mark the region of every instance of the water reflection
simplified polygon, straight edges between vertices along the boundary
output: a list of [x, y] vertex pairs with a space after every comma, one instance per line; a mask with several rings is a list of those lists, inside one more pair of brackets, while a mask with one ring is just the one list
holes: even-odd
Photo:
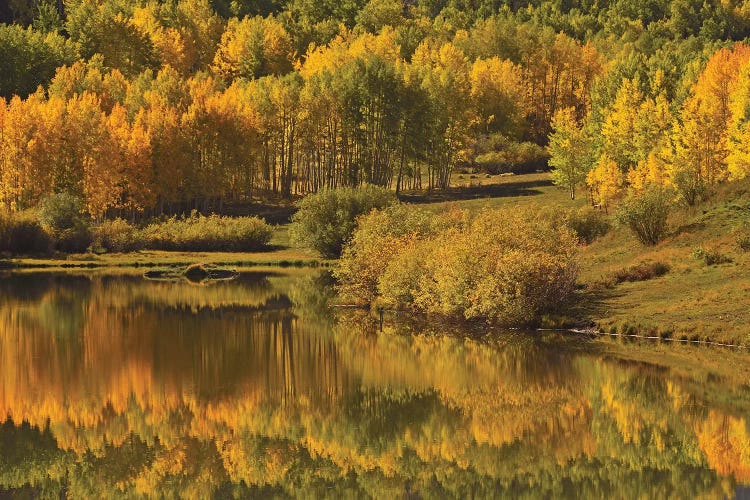
[[600, 497], [731, 496], [750, 481], [748, 357], [732, 353], [730, 370], [723, 351], [701, 353], [710, 369], [685, 369], [660, 362], [650, 348], [509, 333], [478, 341], [421, 326], [417, 335], [406, 335], [388, 326], [378, 334], [366, 313], [343, 312], [334, 320], [327, 309], [325, 280], [313, 273], [247, 273], [235, 281], [207, 286], [146, 281], [139, 276], [32, 273], [0, 276], [0, 414], [8, 418], [0, 427], [0, 490], [26, 495], [86, 497], [101, 496], [385, 496]]

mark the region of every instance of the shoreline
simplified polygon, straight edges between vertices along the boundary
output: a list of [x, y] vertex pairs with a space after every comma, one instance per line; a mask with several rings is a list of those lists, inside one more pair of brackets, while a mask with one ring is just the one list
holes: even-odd
[[238, 253], [228, 252], [191, 252], [145, 251], [117, 254], [72, 254], [47, 257], [26, 256], [22, 257], [0, 258], [0, 270], [5, 271], [32, 269], [103, 269], [177, 267], [185, 267], [197, 263], [221, 266], [254, 267], [306, 267], [313, 268], [330, 266], [331, 262], [301, 251], [285, 249], [265, 252], [242, 252]]

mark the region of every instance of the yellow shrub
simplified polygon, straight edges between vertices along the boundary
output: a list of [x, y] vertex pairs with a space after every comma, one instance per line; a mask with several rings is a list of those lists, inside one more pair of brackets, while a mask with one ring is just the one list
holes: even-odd
[[360, 301], [371, 301], [378, 297], [391, 306], [412, 308], [426, 312], [469, 319], [485, 319], [494, 323], [510, 325], [534, 323], [542, 314], [558, 309], [571, 299], [577, 275], [577, 238], [571, 230], [534, 210], [485, 210], [471, 220], [468, 212], [460, 211], [428, 217], [428, 212], [406, 206], [384, 212], [376, 212], [362, 219], [351, 243], [345, 250], [337, 276], [342, 283], [341, 291], [355, 295]]

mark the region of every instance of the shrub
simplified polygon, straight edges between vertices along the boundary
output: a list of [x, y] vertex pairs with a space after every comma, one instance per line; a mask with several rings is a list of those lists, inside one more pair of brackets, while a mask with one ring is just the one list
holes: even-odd
[[446, 215], [436, 215], [431, 211], [420, 207], [404, 204], [396, 204], [381, 210], [375, 210], [360, 217], [358, 221], [357, 229], [344, 250], [335, 275], [340, 282], [342, 293], [355, 300], [363, 302], [372, 302], [377, 296], [378, 283], [389, 264], [390, 259], [404, 250], [405, 246], [412, 244], [412, 240], [418, 240], [437, 233], [441, 228], [451, 225]]
[[745, 251], [745, 252], [750, 251], [750, 229], [746, 226], [743, 228], [735, 231], [735, 240], [740, 250]]
[[56, 232], [77, 229], [80, 225], [88, 223], [88, 219], [85, 215], [83, 203], [81, 199], [67, 192], [50, 195], [42, 199], [38, 208], [40, 222], [45, 226]]
[[668, 192], [661, 187], [651, 186], [639, 194], [633, 193], [629, 194], [618, 209], [617, 218], [619, 222], [629, 227], [643, 245], [655, 245], [666, 236], [668, 229], [667, 219], [669, 214], [670, 198]]
[[409, 307], [426, 312], [469, 319], [484, 319], [498, 324], [514, 325], [535, 323], [542, 315], [555, 311], [566, 304], [574, 292], [577, 273], [575, 254], [577, 250], [576, 237], [569, 229], [539, 215], [537, 211], [521, 210], [508, 211], [485, 210], [472, 219], [466, 211], [456, 211], [438, 216], [435, 223], [422, 221], [417, 215], [403, 227], [393, 209], [390, 217], [374, 213], [361, 219], [356, 233], [345, 249], [340, 267], [335, 271], [342, 292], [365, 291], [359, 296], [379, 297], [384, 303], [398, 307]]
[[393, 192], [384, 188], [373, 186], [365, 186], [360, 188], [341, 188], [321, 191], [306, 197], [299, 203], [299, 209], [292, 219], [290, 234], [293, 242], [297, 245], [312, 248], [328, 259], [340, 257], [344, 243], [353, 235], [357, 217], [371, 211], [397, 203], [397, 198]]
[[565, 223], [578, 237], [581, 242], [588, 244], [592, 243], [595, 239], [606, 234], [610, 228], [610, 224], [606, 216], [601, 210], [597, 210], [589, 207], [584, 207], [578, 210], [568, 212], [565, 217]]
[[23, 213], [5, 214], [0, 214], [0, 252], [8, 252], [12, 254], [41, 253], [46, 253], [50, 251], [52, 247], [52, 242], [50, 236], [43, 228], [35, 215], [30, 212], [21, 212]]
[[643, 262], [632, 267], [621, 269], [613, 274], [612, 281], [616, 284], [627, 282], [635, 282], [644, 281], [665, 275], [669, 272], [670, 268], [668, 264], [661, 262]]
[[544, 148], [532, 142], [518, 142], [499, 133], [479, 136], [474, 144], [473, 151], [473, 165], [477, 171], [489, 173], [494, 175], [505, 173], [529, 173], [539, 170], [547, 169], [549, 156]]
[[123, 219], [118, 218], [110, 221], [104, 221], [94, 227], [92, 247], [96, 252], [117, 252], [115, 253], [130, 252], [139, 249], [142, 245], [141, 237], [137, 228], [133, 226]]
[[83, 252], [90, 246], [92, 238], [90, 227], [90, 222], [85, 212], [81, 199], [69, 193], [59, 193], [48, 196], [41, 201], [38, 209], [40, 222], [51, 235], [56, 249], [65, 252]]
[[694, 258], [702, 262], [706, 265], [713, 265], [732, 262], [731, 258], [721, 253], [717, 250], [706, 249], [702, 247], [697, 247], [693, 249], [692, 254]]
[[691, 169], [679, 168], [674, 171], [672, 181], [675, 187], [679, 199], [687, 206], [693, 206], [707, 199], [709, 194], [708, 184], [694, 173]]
[[171, 218], [163, 222], [150, 224], [140, 232], [141, 244], [143, 248], [162, 250], [197, 251], [256, 251], [265, 248], [268, 244], [272, 235], [272, 228], [262, 219], [255, 217], [224, 217], [213, 215], [208, 217], [193, 214], [186, 218]]

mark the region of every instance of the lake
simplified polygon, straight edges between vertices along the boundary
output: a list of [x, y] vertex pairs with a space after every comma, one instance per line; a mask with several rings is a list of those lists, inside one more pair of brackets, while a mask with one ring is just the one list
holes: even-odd
[[208, 284], [148, 280], [130, 271], [0, 274], [0, 414], [0, 494], [74, 498], [132, 496], [228, 497], [527, 498], [749, 497], [750, 486], [750, 354], [730, 349], [626, 342], [540, 332], [493, 332], [476, 339], [457, 326], [420, 324], [405, 315], [387, 315], [381, 332], [377, 319], [365, 311], [333, 310], [325, 304], [332, 291], [324, 273], [306, 270], [242, 272], [238, 280]]

